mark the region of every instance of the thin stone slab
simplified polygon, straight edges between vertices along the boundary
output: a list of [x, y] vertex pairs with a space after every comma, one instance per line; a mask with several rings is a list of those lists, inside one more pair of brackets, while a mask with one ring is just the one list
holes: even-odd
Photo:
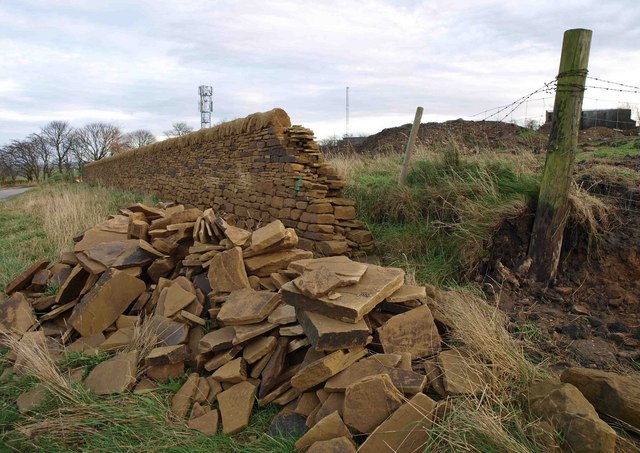
[[87, 281], [89, 275], [80, 264], [77, 264], [71, 271], [59, 290], [55, 298], [56, 304], [64, 304], [72, 301], [78, 298]]
[[378, 266], [370, 265], [358, 283], [340, 289], [339, 297], [326, 296], [318, 299], [313, 299], [301, 294], [293, 282], [289, 282], [283, 285], [281, 289], [285, 303], [309, 311], [316, 312], [341, 321], [352, 323], [357, 323], [387, 297], [402, 286], [405, 272], [401, 269], [393, 268], [385, 268]]
[[296, 310], [293, 306], [285, 304], [281, 304], [270, 314], [268, 318], [268, 322], [275, 324], [282, 325], [291, 324], [297, 321], [296, 314]]
[[83, 384], [88, 389], [99, 395], [108, 395], [112, 394], [123, 393], [130, 389], [135, 384], [136, 380], [138, 354], [137, 350], [130, 352], [121, 354], [99, 364], [89, 373]]
[[22, 272], [13, 279], [6, 287], [5, 291], [7, 295], [10, 295], [17, 291], [20, 291], [27, 288], [30, 284], [35, 274], [39, 271], [45, 268], [49, 264], [49, 260], [40, 260], [31, 265], [29, 268]]
[[423, 286], [408, 285], [404, 285], [391, 295], [386, 298], [387, 302], [392, 303], [401, 303], [410, 301], [415, 300], [421, 300], [421, 301], [426, 299], [426, 288]]
[[219, 417], [218, 412], [215, 408], [198, 417], [189, 420], [188, 427], [198, 431], [205, 435], [210, 436], [214, 435], [218, 431]]
[[291, 386], [300, 392], [303, 392], [313, 387], [326, 381], [330, 378], [346, 368], [367, 354], [366, 349], [358, 349], [346, 352], [339, 350], [310, 363], [303, 367], [291, 378]]
[[173, 345], [171, 346], [164, 346], [155, 348], [146, 356], [146, 364], [153, 366], [163, 365], [177, 363], [185, 360], [189, 357], [187, 345]]
[[19, 412], [23, 414], [32, 410], [43, 404], [48, 398], [50, 394], [47, 389], [43, 384], [37, 384], [31, 389], [23, 393], [17, 398], [16, 403]]
[[268, 322], [262, 322], [264, 323], [257, 324], [234, 326], [235, 331], [235, 335], [233, 341], [233, 345], [236, 345], [242, 343], [272, 330], [277, 327], [277, 326]]
[[218, 320], [226, 325], [242, 325], [259, 323], [265, 320], [273, 311], [281, 301], [281, 296], [277, 293], [266, 291], [255, 291], [250, 288], [244, 288], [230, 293], [217, 316]]
[[260, 337], [247, 344], [247, 345], [243, 350], [243, 357], [247, 362], [249, 364], [253, 364], [268, 354], [275, 350], [277, 342], [277, 338], [273, 336], [268, 336], [264, 337]]
[[439, 351], [441, 347], [441, 339], [430, 310], [428, 306], [424, 305], [423, 306], [413, 309], [405, 313], [394, 316], [378, 329], [379, 340], [385, 353], [396, 353], [409, 352], [415, 358], [431, 356]]
[[360, 346], [363, 347], [369, 342], [370, 332], [368, 325], [363, 319], [355, 323], [346, 323], [320, 314], [299, 309], [296, 309], [297, 318], [312, 346], [317, 350], [332, 351], [340, 349], [347, 349]]
[[248, 279], [243, 260], [242, 251], [240, 247], [235, 247], [231, 249], [217, 254], [212, 258], [208, 273], [208, 277], [212, 290], [219, 292], [230, 292], [239, 289], [251, 287]]
[[438, 356], [438, 365], [442, 371], [444, 387], [447, 394], [478, 394], [484, 391], [487, 384], [487, 369], [485, 365], [478, 362], [470, 357], [462, 351], [458, 349], [442, 351]]
[[435, 414], [437, 403], [426, 395], [419, 393], [401, 406], [371, 434], [361, 446], [358, 452], [365, 453], [392, 453], [401, 451], [414, 452], [420, 452], [425, 451], [425, 444], [429, 440], [431, 428]]
[[171, 320], [171, 319], [156, 315], [145, 321], [149, 323], [149, 329], [158, 337], [158, 346], [168, 346], [186, 343], [189, 332], [189, 327], [187, 324]]
[[248, 425], [253, 406], [256, 393], [256, 386], [247, 381], [242, 382], [234, 385], [228, 389], [217, 395], [217, 398], [222, 419], [223, 431], [226, 434], [234, 434], [245, 429]]
[[235, 334], [235, 329], [231, 326], [227, 326], [208, 333], [200, 339], [198, 346], [200, 352], [219, 352], [232, 347]]
[[119, 329], [111, 334], [104, 342], [100, 344], [99, 349], [106, 352], [114, 351], [129, 346], [133, 339], [135, 327], [127, 327], [125, 328]]
[[271, 275], [272, 273], [284, 268], [290, 263], [298, 260], [311, 258], [313, 256], [312, 252], [293, 248], [259, 255], [250, 257], [245, 259], [245, 265], [248, 272], [259, 277], [266, 277]]
[[109, 268], [100, 278], [91, 290], [84, 296], [79, 304], [75, 307], [68, 323], [82, 335], [86, 336], [101, 332], [114, 323], [132, 302], [147, 288], [143, 281], [124, 272]]
[[4, 336], [16, 336], [20, 337], [32, 327], [37, 321], [32, 306], [22, 293], [16, 291], [9, 299], [4, 302], [0, 302], [0, 339]]

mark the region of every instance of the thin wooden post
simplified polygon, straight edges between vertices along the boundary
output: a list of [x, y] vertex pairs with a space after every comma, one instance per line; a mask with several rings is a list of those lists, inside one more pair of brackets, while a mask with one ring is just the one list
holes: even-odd
[[592, 31], [584, 29], [574, 29], [565, 31], [559, 70], [551, 130], [548, 143], [545, 165], [538, 199], [537, 208], [528, 255], [531, 259], [531, 273], [536, 280], [548, 284], [556, 275], [563, 239], [564, 229], [568, 215], [568, 195], [571, 184], [573, 167], [578, 140], [578, 134], [581, 121], [582, 106], [589, 56]]
[[414, 146], [421, 120], [423, 112], [423, 107], [417, 107], [415, 116], [411, 131], [409, 137], [405, 150], [403, 163], [401, 171], [399, 178], [399, 185], [406, 185], [406, 179], [408, 172], [409, 165]]

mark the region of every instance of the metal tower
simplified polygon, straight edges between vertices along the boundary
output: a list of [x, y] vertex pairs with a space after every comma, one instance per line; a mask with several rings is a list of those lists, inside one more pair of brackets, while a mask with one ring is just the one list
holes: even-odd
[[349, 88], [347, 85], [346, 90], [346, 125], [345, 138], [349, 137]]
[[199, 104], [201, 115], [201, 128], [207, 128], [211, 127], [211, 114], [213, 110], [212, 96], [213, 92], [212, 86], [206, 86], [202, 85], [204, 86], [199, 86], [199, 90], [200, 100]]

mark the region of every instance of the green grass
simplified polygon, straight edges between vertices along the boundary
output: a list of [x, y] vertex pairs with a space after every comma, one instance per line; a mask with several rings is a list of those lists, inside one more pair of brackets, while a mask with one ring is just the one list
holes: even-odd
[[580, 162], [582, 161], [594, 159], [615, 160], [624, 158], [628, 156], [640, 155], [640, 140], [637, 139], [633, 140], [627, 140], [612, 142], [611, 144], [616, 146], [603, 146], [599, 147], [595, 150], [587, 151], [578, 150], [576, 157], [576, 161]]
[[539, 186], [537, 173], [521, 169], [521, 163], [507, 156], [494, 155], [484, 158], [459, 156], [453, 148], [438, 155], [419, 159], [413, 162], [408, 177], [406, 187], [398, 187], [397, 180], [402, 158], [394, 157], [374, 160], [366, 165], [350, 179], [345, 194], [356, 201], [359, 215], [366, 221], [387, 264], [414, 268], [419, 281], [435, 284], [459, 284], [487, 254], [491, 238], [496, 229], [504, 218], [520, 214], [537, 195]]
[[8, 210], [0, 203], [0, 239], [0, 292], [4, 291], [5, 287], [18, 273], [27, 268], [35, 261], [44, 258], [52, 259], [56, 255], [54, 246], [47, 241], [41, 220], [37, 218]]

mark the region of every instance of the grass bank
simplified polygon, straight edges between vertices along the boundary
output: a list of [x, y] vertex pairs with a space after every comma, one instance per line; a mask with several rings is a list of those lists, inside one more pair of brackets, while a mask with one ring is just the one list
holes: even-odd
[[487, 253], [492, 235], [504, 219], [520, 215], [537, 195], [539, 187], [539, 170], [543, 162], [531, 153], [518, 154], [500, 153], [463, 155], [456, 146], [452, 145], [440, 152], [418, 151], [413, 159], [406, 186], [400, 187], [397, 181], [403, 157], [395, 155], [369, 157], [353, 156], [334, 156], [331, 161], [348, 181], [346, 195], [356, 201], [359, 214], [373, 232], [378, 248], [387, 264], [400, 265], [415, 271], [417, 280], [438, 285], [462, 283]]

